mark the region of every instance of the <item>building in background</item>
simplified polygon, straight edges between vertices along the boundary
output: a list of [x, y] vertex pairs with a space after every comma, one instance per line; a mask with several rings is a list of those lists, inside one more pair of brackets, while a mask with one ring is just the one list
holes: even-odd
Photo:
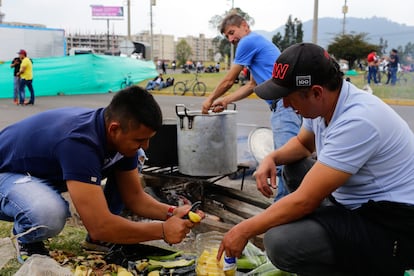
[[[163, 60], [169, 62], [176, 59], [176, 53], [175, 49], [176, 43], [173, 35], [161, 34], [153, 34], [153, 47], [152, 52], [154, 60]], [[151, 45], [151, 36], [149, 31], [145, 31], [138, 34], [132, 36], [132, 40], [145, 43]]]
[[217, 49], [213, 43], [213, 39], [209, 38], [206, 38], [204, 34], [200, 34], [199, 37], [190, 36], [178, 38], [178, 41], [185, 40], [192, 50], [191, 60], [204, 62], [205, 61], [210, 61], [214, 60], [214, 55], [217, 50]]

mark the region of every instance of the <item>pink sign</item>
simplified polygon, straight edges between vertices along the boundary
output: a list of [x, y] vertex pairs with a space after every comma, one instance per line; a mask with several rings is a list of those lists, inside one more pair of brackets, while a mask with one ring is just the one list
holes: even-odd
[[92, 17], [123, 17], [123, 7], [113, 6], [91, 5], [92, 11]]

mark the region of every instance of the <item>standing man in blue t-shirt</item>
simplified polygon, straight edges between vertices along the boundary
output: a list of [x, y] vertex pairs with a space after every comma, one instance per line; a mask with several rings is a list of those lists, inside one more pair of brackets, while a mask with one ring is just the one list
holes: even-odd
[[[234, 102], [247, 97], [252, 94], [255, 87], [267, 80], [272, 76], [273, 64], [280, 54], [280, 50], [271, 42], [262, 36], [256, 33], [251, 31], [249, 25], [243, 17], [234, 13], [232, 13], [224, 18], [220, 26], [220, 31], [233, 45], [237, 46], [234, 62], [229, 71], [206, 100], [202, 103], [202, 112], [207, 113], [212, 107], [214, 112], [222, 112], [228, 103]], [[273, 133], [274, 147], [276, 149], [280, 147], [297, 134], [301, 125], [301, 117], [293, 111], [292, 107], [284, 107], [282, 99], [275, 101], [266, 101], [271, 111], [271, 125]], [[232, 93], [222, 98], [217, 99], [231, 88], [245, 66], [251, 71], [250, 81]], [[282, 167], [278, 166], [278, 191], [274, 201], [276, 201], [288, 193], [284, 186], [281, 175]], [[270, 192], [267, 197], [273, 196]]]
[[[22, 262], [31, 255], [36, 254], [49, 255], [42, 241], [57, 235], [65, 225], [66, 219], [70, 214], [67, 202], [61, 197], [60, 193], [67, 191], [88, 232], [89, 242], [98, 241], [125, 244], [137, 243], [150, 240], [163, 239], [170, 244], [179, 243], [195, 224], [182, 218], [190, 209], [189, 205], [178, 208], [159, 202], [144, 192], [137, 169], [140, 148], [147, 149], [150, 139], [162, 125], [162, 114], [158, 104], [150, 93], [137, 86], [132, 86], [115, 94], [110, 104], [105, 108], [94, 109], [76, 108], [63, 108], [42, 112], [7, 127], [0, 132], [0, 212], [0, 220], [14, 221], [13, 232], [19, 261]], [[134, 222], [119, 216], [122, 204], [134, 213], [144, 217], [162, 221], [158, 223], [152, 222]], [[104, 190], [100, 185], [103, 178], [107, 179]]]

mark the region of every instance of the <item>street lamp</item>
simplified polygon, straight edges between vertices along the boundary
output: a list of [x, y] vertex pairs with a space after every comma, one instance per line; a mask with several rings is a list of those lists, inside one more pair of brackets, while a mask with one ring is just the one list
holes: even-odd
[[153, 60], [153, 50], [154, 52], [153, 45], [153, 23], [152, 6], [156, 6], [156, 0], [150, 0], [150, 35], [151, 53], [151, 60]]
[[344, 13], [343, 22], [343, 29], [342, 34], [345, 35], [345, 31], [346, 19], [346, 14], [348, 11], [347, 0], [345, 0], [345, 3], [342, 9], [343, 15]]
[[313, 21], [312, 38], [312, 42], [316, 44], [317, 44], [318, 37], [317, 39], [318, 31], [318, 0], [314, 0], [314, 12]]

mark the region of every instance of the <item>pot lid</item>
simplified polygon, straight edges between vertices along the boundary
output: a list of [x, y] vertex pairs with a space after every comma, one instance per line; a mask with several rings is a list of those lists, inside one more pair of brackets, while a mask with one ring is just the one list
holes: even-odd
[[274, 148], [273, 137], [273, 133], [271, 129], [267, 127], [260, 127], [251, 131], [248, 138], [248, 142], [249, 148], [253, 156], [259, 164], [260, 164], [264, 157], [270, 153]]

